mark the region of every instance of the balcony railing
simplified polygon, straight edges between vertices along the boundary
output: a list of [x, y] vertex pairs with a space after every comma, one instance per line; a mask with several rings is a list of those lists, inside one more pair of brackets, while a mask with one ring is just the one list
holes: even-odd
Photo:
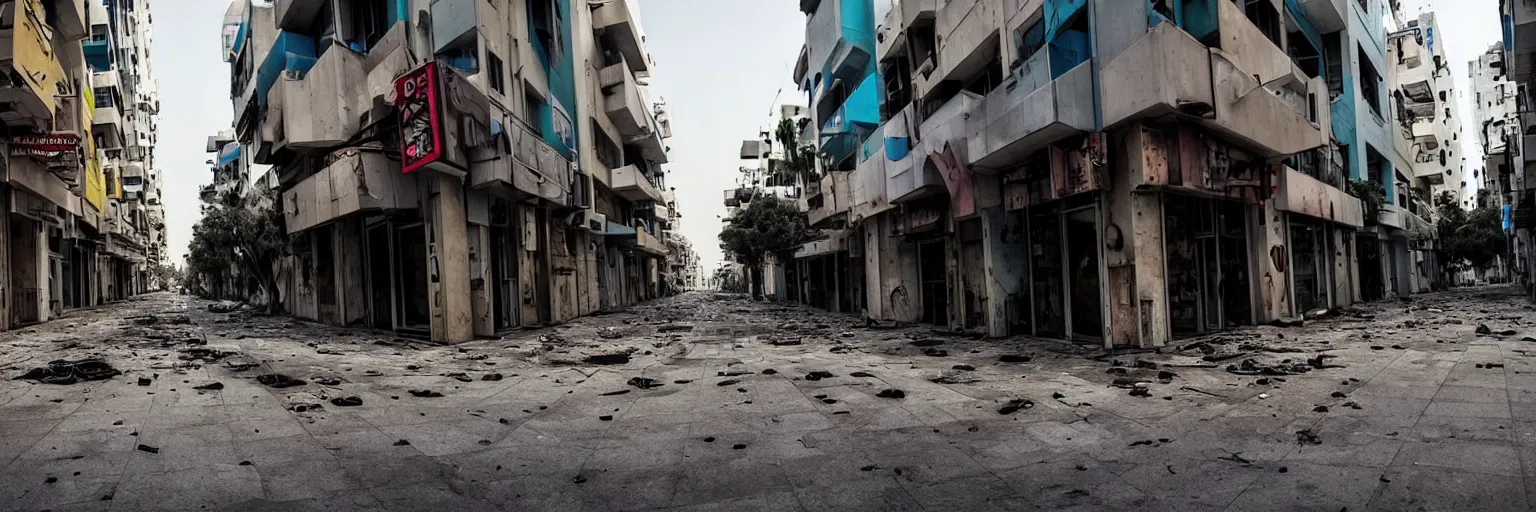
[[633, 13], [629, 9], [628, 2], [622, 1], [605, 2], [592, 11], [592, 23], [594, 31], [599, 35], [603, 48], [619, 52], [628, 68], [633, 72], [647, 77], [650, 70], [650, 57], [644, 46], [644, 39], [641, 35]]

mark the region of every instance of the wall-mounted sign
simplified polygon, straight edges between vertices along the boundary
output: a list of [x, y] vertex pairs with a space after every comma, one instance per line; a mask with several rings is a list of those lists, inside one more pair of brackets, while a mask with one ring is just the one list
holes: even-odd
[[439, 63], [429, 62], [396, 80], [396, 104], [400, 112], [401, 143], [403, 172], [407, 174], [438, 161], [443, 155], [443, 144], [442, 117], [439, 99]]
[[62, 132], [42, 135], [27, 135], [10, 137], [8, 141], [11, 156], [36, 156], [49, 157], [56, 156], [61, 153], [76, 153], [80, 148], [81, 138], [78, 134]]

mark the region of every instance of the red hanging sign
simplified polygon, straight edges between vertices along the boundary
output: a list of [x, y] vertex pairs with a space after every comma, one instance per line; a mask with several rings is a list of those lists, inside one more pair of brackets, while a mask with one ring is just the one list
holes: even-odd
[[403, 173], [408, 174], [437, 161], [443, 156], [441, 117], [439, 94], [439, 71], [437, 62], [429, 62], [421, 67], [408, 73], [395, 82], [396, 104], [400, 112], [401, 148], [402, 153]]

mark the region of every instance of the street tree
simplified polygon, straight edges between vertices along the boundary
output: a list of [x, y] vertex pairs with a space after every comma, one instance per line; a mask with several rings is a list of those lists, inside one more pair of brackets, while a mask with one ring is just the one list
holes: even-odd
[[222, 284], [235, 274], [252, 277], [261, 297], [265, 297], [268, 314], [279, 314], [284, 310], [276, 279], [276, 264], [287, 249], [288, 240], [282, 216], [280, 199], [275, 190], [262, 188], [229, 204], [209, 209], [193, 228], [193, 234], [187, 257], [186, 279], [189, 291], [205, 298], [223, 298]]
[[1448, 201], [1438, 205], [1439, 218], [1436, 224], [1436, 232], [1438, 236], [1437, 251], [1443, 270], [1453, 272], [1466, 269], [1484, 270], [1499, 258], [1508, 254], [1508, 240], [1502, 229], [1502, 211], [1495, 205], [1490, 205], [1485, 196], [1488, 191], [1481, 191], [1478, 204], [1482, 205], [1470, 212], [1465, 211], [1456, 200]]
[[763, 265], [769, 255], [788, 256], [802, 244], [814, 240], [816, 233], [809, 228], [802, 213], [794, 202], [771, 196], [761, 196], [752, 199], [734, 215], [719, 235], [722, 250], [747, 267], [753, 299], [761, 299], [763, 294]]

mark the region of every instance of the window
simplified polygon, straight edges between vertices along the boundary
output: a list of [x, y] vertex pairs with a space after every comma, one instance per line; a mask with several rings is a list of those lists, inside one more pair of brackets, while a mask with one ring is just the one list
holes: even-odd
[[1244, 13], [1253, 24], [1269, 39], [1277, 46], [1283, 46], [1284, 42], [1281, 38], [1281, 25], [1279, 13], [1275, 10], [1274, 5], [1270, 0], [1245, 0]]
[[110, 88], [104, 87], [98, 87], [93, 89], [93, 93], [95, 104], [95, 108], [110, 108], [114, 106], [114, 99]]
[[504, 65], [501, 59], [492, 52], [487, 51], [487, 65], [488, 79], [491, 89], [500, 94], [505, 94], [505, 75]]
[[337, 4], [338, 12], [336, 17], [337, 33], [351, 50], [365, 52], [372, 48], [385, 34], [394, 23], [390, 16], [392, 9], [388, 0], [342, 0]]
[[1327, 82], [1331, 100], [1337, 98], [1343, 94], [1343, 66], [1341, 32], [1328, 33], [1322, 36], [1324, 58], [1326, 69]]
[[1042, 20], [1038, 20], [1031, 24], [1023, 25], [1014, 30], [1014, 42], [1019, 60], [1013, 63], [1013, 67], [1017, 67], [1032, 57], [1045, 46], [1045, 27]]
[[1447, 95], [1446, 91], [1439, 91], [1439, 100], [1443, 102], [1447, 100]]
[[595, 155], [600, 163], [611, 169], [616, 169], [624, 165], [623, 154], [619, 146], [611, 140], [594, 119], [588, 122], [594, 137]]
[[536, 93], [530, 90], [525, 96], [524, 105], [524, 120], [534, 133], [542, 136], [542, 121], [541, 121], [544, 104], [543, 98]]
[[1359, 78], [1361, 85], [1361, 92], [1372, 113], [1378, 118], [1382, 117], [1381, 104], [1381, 77], [1377, 71], [1371, 64], [1363, 48], [1357, 46], [1357, 55], [1359, 62]]

